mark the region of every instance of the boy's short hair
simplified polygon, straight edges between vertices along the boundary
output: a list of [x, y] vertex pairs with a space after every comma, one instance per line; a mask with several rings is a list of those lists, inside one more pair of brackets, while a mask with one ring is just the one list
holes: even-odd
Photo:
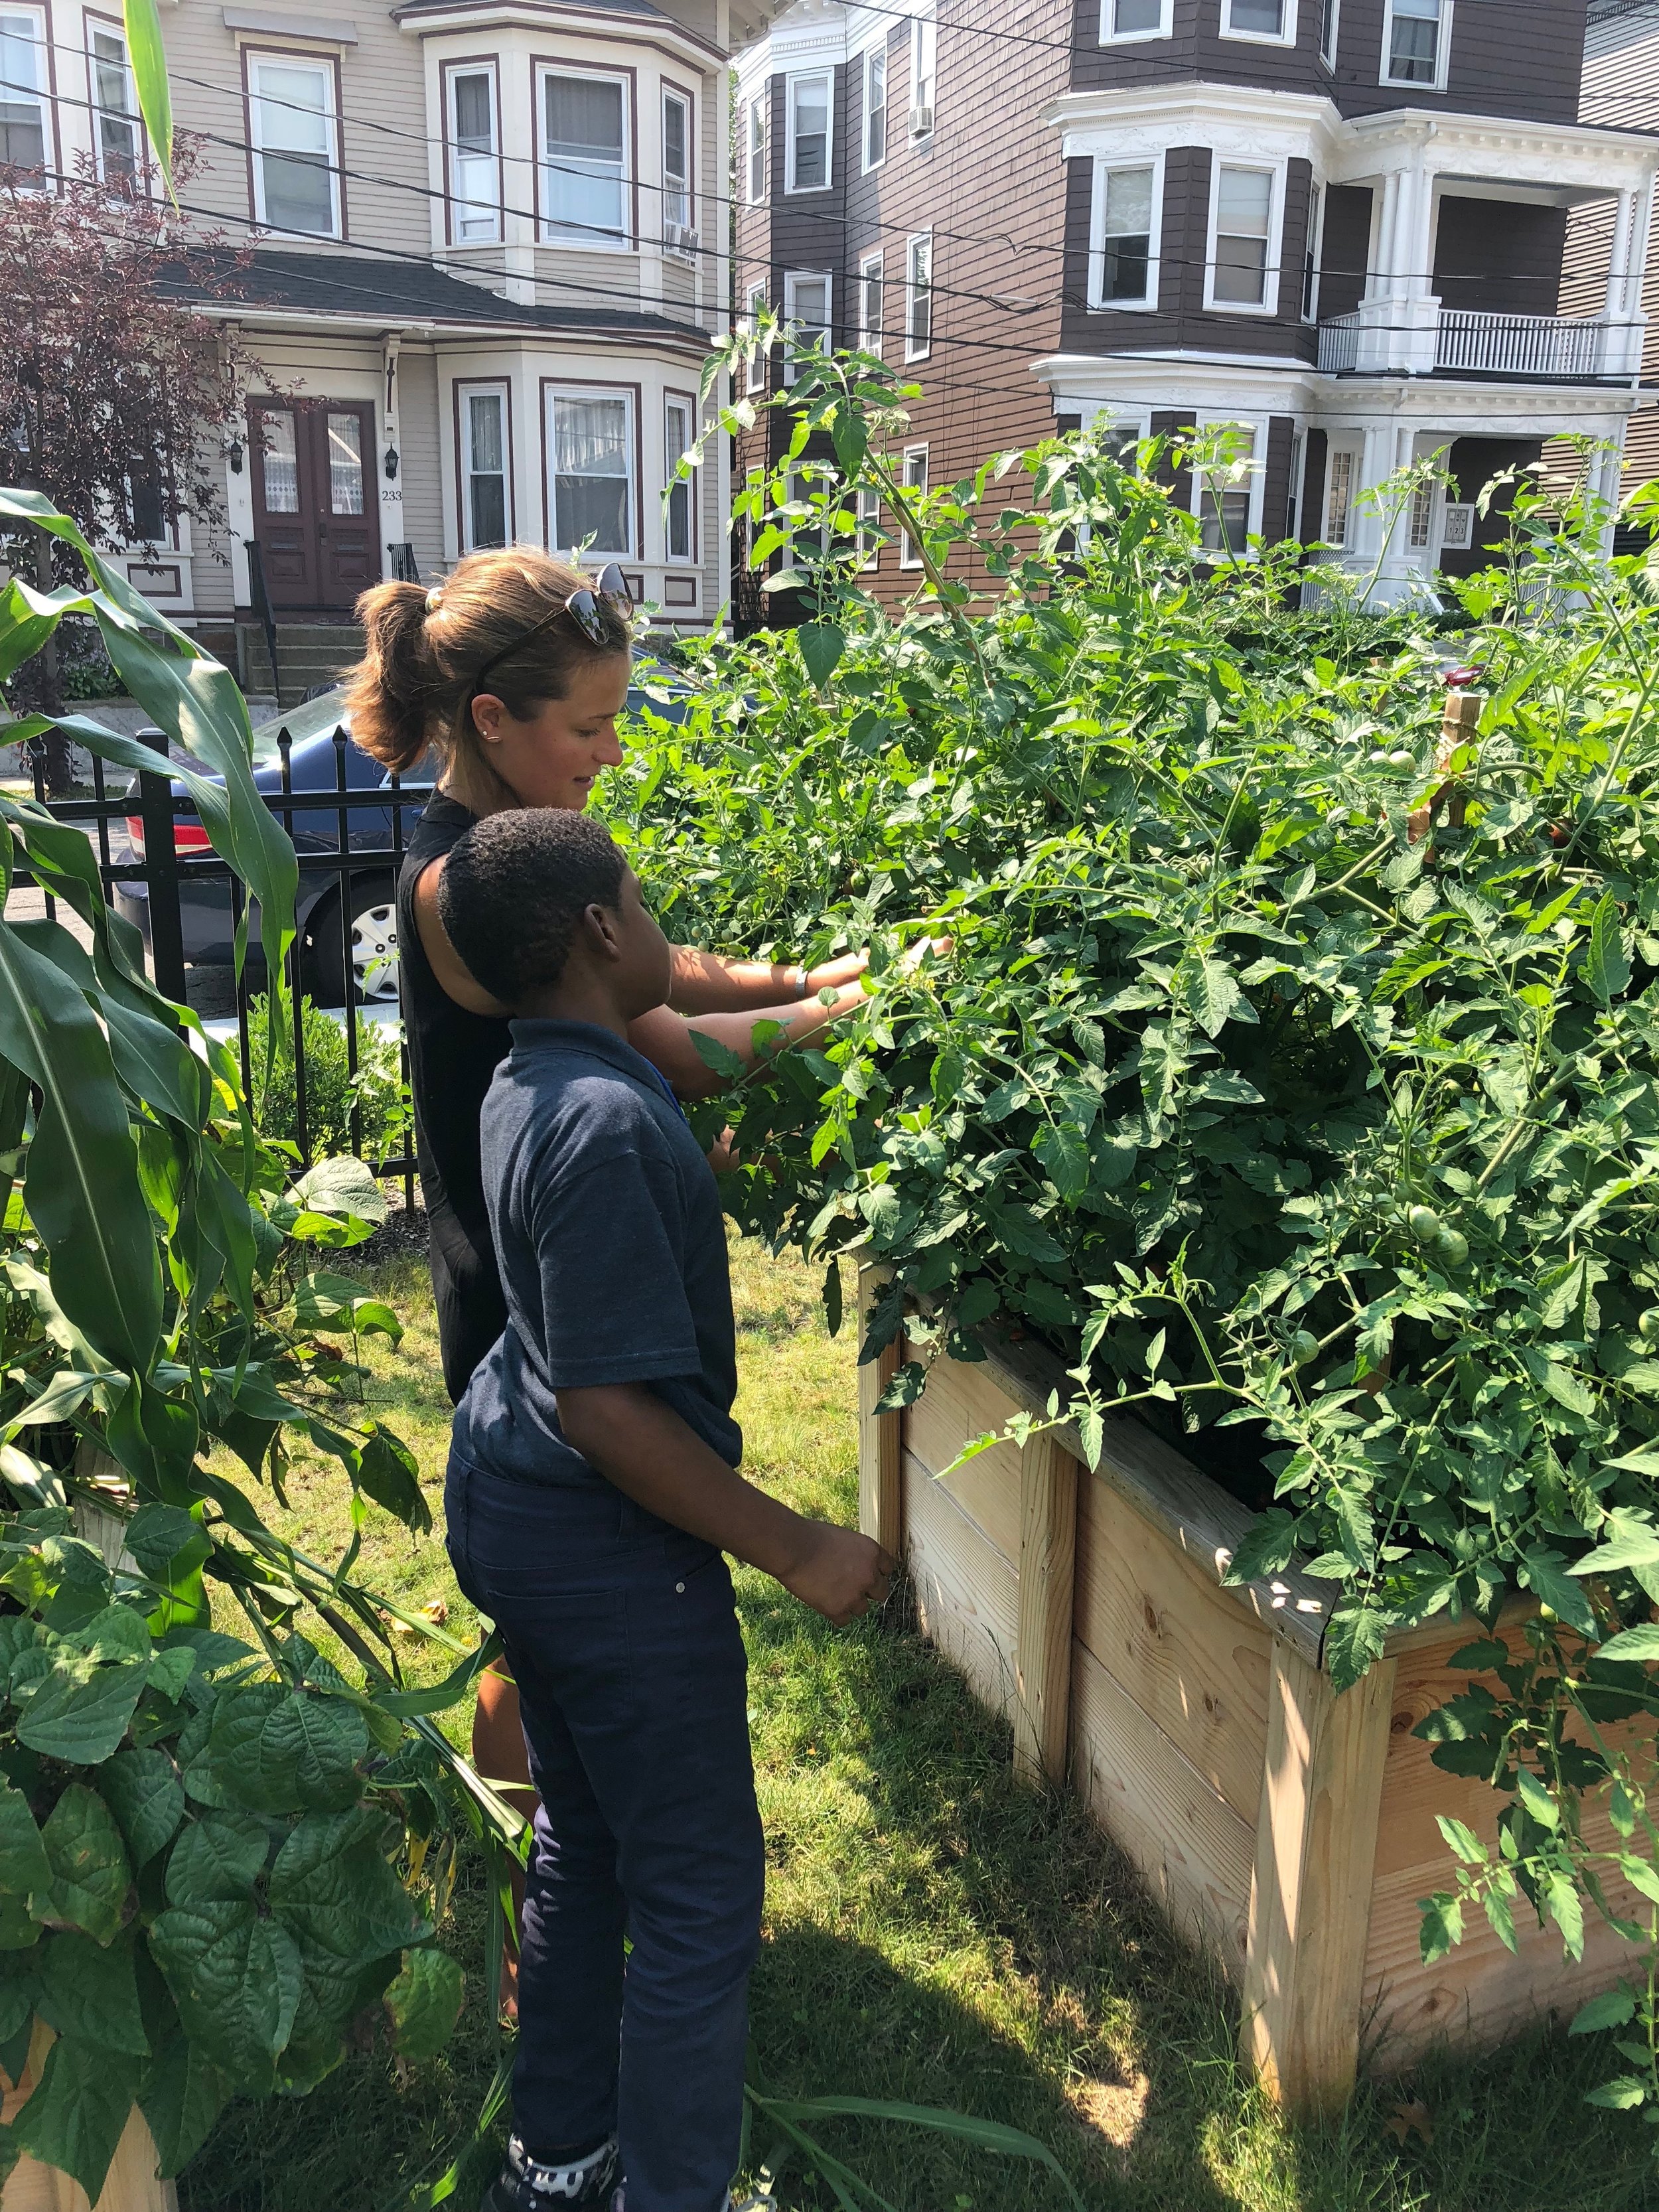
[[617, 908], [627, 861], [600, 821], [565, 809], [534, 808], [504, 811], [483, 817], [461, 836], [448, 855], [439, 884], [438, 909], [445, 931], [466, 968], [480, 985], [504, 1005], [513, 1007], [532, 991], [556, 984], [565, 966], [576, 927], [587, 907]]

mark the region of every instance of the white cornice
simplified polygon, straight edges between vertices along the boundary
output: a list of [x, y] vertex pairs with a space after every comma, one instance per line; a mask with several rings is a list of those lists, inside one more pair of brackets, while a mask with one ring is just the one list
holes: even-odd
[[1611, 191], [1636, 185], [1659, 171], [1659, 135], [1407, 108], [1350, 119], [1327, 96], [1200, 82], [1144, 84], [1065, 94], [1043, 109], [1042, 121], [1061, 132], [1062, 157], [1152, 155], [1186, 143], [1206, 146], [1221, 154], [1307, 157], [1329, 182], [1356, 182], [1420, 165], [1431, 173], [1587, 191]]

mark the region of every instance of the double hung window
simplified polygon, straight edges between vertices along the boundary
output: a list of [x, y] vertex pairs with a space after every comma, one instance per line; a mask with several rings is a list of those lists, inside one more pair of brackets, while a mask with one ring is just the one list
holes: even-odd
[[291, 56], [275, 58], [249, 56], [248, 66], [256, 221], [272, 230], [334, 238], [341, 235], [341, 208], [335, 71], [331, 63]]
[[634, 523], [636, 467], [633, 402], [629, 395], [599, 392], [553, 390], [547, 394], [547, 432], [552, 541], [560, 550], [627, 556], [635, 552]]
[[933, 286], [932, 260], [932, 233], [912, 235], [907, 242], [905, 320], [905, 357], [908, 362], [926, 357], [931, 350], [933, 325]]
[[690, 100], [683, 94], [665, 89], [663, 95], [663, 187], [662, 205], [665, 234], [671, 239], [690, 229], [692, 221], [691, 168], [692, 112]]
[[1212, 200], [1208, 306], [1267, 311], [1275, 304], [1277, 270], [1273, 264], [1272, 241], [1276, 222], [1277, 175], [1273, 170], [1218, 164], [1216, 168]]
[[0, 11], [0, 168], [14, 184], [23, 179], [44, 181], [47, 163], [47, 119], [45, 15], [36, 9]]
[[937, 22], [932, 12], [916, 15], [912, 21], [911, 52], [911, 105], [909, 122], [912, 137], [921, 138], [933, 131], [937, 86]]
[[1322, 0], [1320, 36], [1320, 58], [1328, 70], [1335, 70], [1340, 34], [1340, 0]]
[[786, 164], [786, 190], [791, 193], [822, 190], [831, 184], [830, 135], [834, 79], [830, 72], [790, 78], [787, 87]]
[[[745, 295], [745, 309], [742, 325], [744, 335], [752, 337], [759, 327], [760, 318], [768, 305], [768, 286], [763, 281], [750, 287]], [[747, 362], [744, 392], [752, 395], [765, 390], [767, 376], [767, 356], [758, 349]]]
[[1334, 547], [1346, 547], [1350, 542], [1358, 456], [1350, 448], [1332, 447], [1328, 462], [1323, 541]]
[[1172, 0], [1103, 0], [1102, 44], [1170, 37]]
[[465, 244], [496, 242], [500, 236], [501, 175], [495, 72], [493, 64], [451, 71], [448, 77], [452, 223], [455, 241]]
[[764, 95], [750, 102], [746, 109], [745, 149], [748, 198], [750, 204], [761, 204], [768, 198], [769, 162], [769, 124], [768, 98]]
[[789, 350], [786, 359], [786, 381], [794, 381], [799, 356], [811, 349], [828, 349], [831, 333], [831, 276], [825, 273], [791, 272], [785, 276], [785, 316], [788, 329]]
[[459, 393], [464, 541], [466, 551], [505, 545], [508, 542], [507, 428], [507, 396], [504, 386], [462, 387]]
[[859, 264], [858, 344], [860, 350], [878, 354], [883, 350], [884, 315], [884, 255], [880, 251], [863, 256]]
[[101, 180], [114, 185], [131, 184], [138, 178], [141, 164], [141, 125], [125, 38], [122, 30], [93, 21], [86, 18], [88, 38], [88, 59], [91, 88], [96, 172]]
[[1201, 543], [1206, 551], [1234, 561], [1245, 557], [1255, 519], [1260, 474], [1255, 466], [1258, 433], [1250, 424], [1209, 424], [1202, 433], [1212, 456], [1209, 466], [1194, 467], [1196, 511], [1200, 525]]
[[1310, 190], [1300, 315], [1304, 323], [1314, 324], [1317, 322], [1319, 288], [1324, 214], [1324, 196], [1322, 188], [1316, 183]]
[[696, 559], [695, 477], [678, 477], [673, 474], [682, 459], [695, 443], [695, 405], [690, 397], [670, 394], [665, 400], [665, 453], [667, 477], [665, 520], [665, 555], [670, 562], [691, 562]]
[[866, 172], [878, 167], [884, 161], [887, 149], [887, 48], [884, 29], [876, 43], [866, 51], [864, 65], [864, 121], [862, 167]]
[[[902, 483], [907, 491], [925, 495], [928, 482], [928, 448], [924, 445], [905, 448], [902, 459]], [[921, 556], [916, 543], [907, 532], [901, 535], [900, 568], [912, 569], [921, 568]]]
[[1382, 82], [1442, 88], [1444, 82], [1444, 46], [1452, 0], [1388, 0], [1384, 34]]
[[1095, 176], [1094, 247], [1091, 258], [1091, 305], [1096, 307], [1144, 307], [1156, 304], [1158, 287], [1157, 232], [1159, 199], [1159, 166], [1153, 164], [1111, 167], [1098, 165]]
[[1226, 38], [1290, 46], [1296, 42], [1297, 0], [1223, 0], [1222, 35]]
[[625, 83], [619, 78], [574, 75], [548, 70], [541, 71], [539, 111], [543, 240], [550, 242], [613, 248], [631, 243], [628, 191], [629, 132]]

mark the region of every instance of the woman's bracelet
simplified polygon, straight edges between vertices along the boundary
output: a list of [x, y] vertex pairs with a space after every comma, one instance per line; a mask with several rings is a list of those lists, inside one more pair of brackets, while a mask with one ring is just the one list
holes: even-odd
[[799, 979], [799, 986], [796, 995], [798, 1000], [803, 1001], [806, 1000], [810, 994], [810, 973], [803, 964], [795, 969]]

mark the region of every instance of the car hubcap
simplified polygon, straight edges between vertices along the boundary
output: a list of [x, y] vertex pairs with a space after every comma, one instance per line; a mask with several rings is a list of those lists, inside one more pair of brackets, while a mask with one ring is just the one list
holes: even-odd
[[395, 999], [398, 992], [398, 946], [396, 908], [388, 902], [364, 909], [354, 918], [352, 935], [352, 963], [357, 992], [364, 1000]]

